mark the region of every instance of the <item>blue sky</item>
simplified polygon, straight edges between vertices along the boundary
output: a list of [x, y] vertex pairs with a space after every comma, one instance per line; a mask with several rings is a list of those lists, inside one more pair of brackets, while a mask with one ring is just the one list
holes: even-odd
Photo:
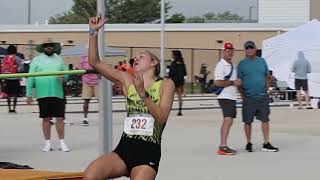
[[[250, 5], [256, 5], [257, 0], [165, 0], [170, 2], [173, 7], [169, 13], [171, 14], [176, 13], [182, 13], [186, 16], [193, 16], [202, 15], [208, 12], [223, 12], [229, 10], [242, 16], [248, 17]], [[73, 4], [73, 0], [31, 0], [31, 19], [32, 23], [38, 21], [43, 24], [47, 18], [67, 11], [71, 8]], [[28, 20], [28, 0], [0, 0], [1, 4], [0, 17], [0, 24], [27, 24]], [[252, 10], [256, 11], [256, 7]], [[257, 17], [254, 14], [253, 18]]]

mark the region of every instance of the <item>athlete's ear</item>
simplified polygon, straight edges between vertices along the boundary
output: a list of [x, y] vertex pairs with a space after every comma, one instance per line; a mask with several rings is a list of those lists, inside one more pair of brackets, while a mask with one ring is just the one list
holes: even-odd
[[152, 66], [156, 66], [159, 62], [156, 60], [154, 60], [151, 62]]

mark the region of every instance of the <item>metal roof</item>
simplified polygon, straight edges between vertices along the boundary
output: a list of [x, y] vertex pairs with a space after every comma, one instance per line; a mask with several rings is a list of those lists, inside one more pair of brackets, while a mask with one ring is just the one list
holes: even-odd
[[[269, 23], [265, 24], [257, 23], [182, 23], [178, 24], [165, 24], [165, 31], [187, 31], [225, 31], [286, 31], [299, 26], [303, 23], [279, 24]], [[11, 32], [84, 32], [88, 31], [88, 24], [33, 24], [31, 25], [0, 25], [0, 33]], [[106, 24], [105, 27], [105, 31], [125, 32], [147, 32], [160, 31], [162, 25], [158, 24]]]

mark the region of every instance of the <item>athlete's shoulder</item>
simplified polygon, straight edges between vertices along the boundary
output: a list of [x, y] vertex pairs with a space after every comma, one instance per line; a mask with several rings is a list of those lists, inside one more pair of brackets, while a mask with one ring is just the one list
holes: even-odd
[[169, 78], [163, 78], [165, 79], [161, 79], [162, 87], [164, 87], [166, 89], [167, 88], [171, 88], [171, 87], [175, 88], [174, 82]]

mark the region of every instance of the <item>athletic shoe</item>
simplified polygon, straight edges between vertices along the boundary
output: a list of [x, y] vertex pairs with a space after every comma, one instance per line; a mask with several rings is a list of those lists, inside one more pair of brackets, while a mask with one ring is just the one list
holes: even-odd
[[220, 146], [218, 152], [216, 152], [220, 155], [235, 155], [236, 153], [236, 151], [232, 149], [227, 146]]
[[51, 143], [45, 143], [44, 148], [43, 146], [42, 152], [48, 152], [53, 150], [51, 147]]
[[11, 110], [9, 110], [9, 113], [17, 113], [15, 109]]
[[87, 120], [83, 120], [82, 125], [84, 126], [88, 126], [89, 124]]
[[70, 121], [64, 120], [63, 119], [64, 125], [71, 125], [73, 123], [68, 122]]
[[69, 152], [70, 150], [68, 146], [67, 147], [66, 143], [62, 142], [64, 143], [60, 143], [60, 149], [58, 149], [64, 152]]
[[245, 150], [247, 150], [249, 152], [253, 152], [252, 145], [253, 144], [249, 142], [246, 146]]
[[279, 148], [274, 147], [268, 142], [267, 144], [263, 144], [262, 151], [271, 152], [278, 152], [279, 150]]
[[50, 125], [54, 125], [55, 123], [55, 121], [51, 119], [52, 120], [48, 120], [50, 121]]

